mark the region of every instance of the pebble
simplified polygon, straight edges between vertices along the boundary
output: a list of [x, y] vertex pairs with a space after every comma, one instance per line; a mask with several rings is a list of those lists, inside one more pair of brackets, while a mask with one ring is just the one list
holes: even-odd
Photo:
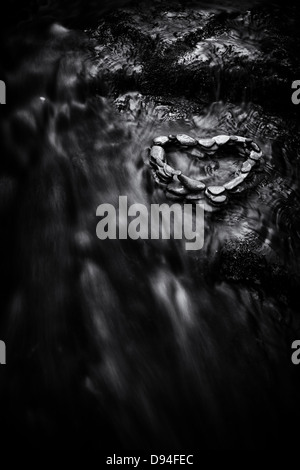
[[200, 181], [190, 178], [182, 174], [178, 176], [178, 178], [185, 187], [192, 191], [197, 191], [205, 189], [205, 184]]
[[168, 191], [168, 190], [167, 188], [165, 195], [166, 193], [167, 198], [174, 201], [182, 201], [183, 197], [181, 195], [177, 195], [172, 193]]
[[216, 143], [218, 145], [223, 145], [227, 143], [229, 141], [230, 137], [227, 135], [220, 135], [213, 137], [213, 139]]
[[150, 155], [150, 156], [156, 160], [157, 158], [161, 158], [159, 159], [164, 160], [165, 156], [165, 152], [163, 148], [160, 146], [154, 146], [151, 148]]
[[200, 200], [204, 198], [204, 194], [203, 191], [201, 192], [187, 194], [185, 198], [187, 199], [185, 200]]
[[196, 148], [194, 148], [188, 151], [189, 156], [190, 155], [198, 158], [201, 159], [205, 158], [205, 156], [204, 152]]
[[172, 176], [170, 177], [177, 176], [181, 175], [182, 172], [180, 170], [176, 170], [172, 167], [166, 163], [163, 163], [164, 171], [167, 177], [168, 176]]
[[220, 204], [225, 203], [227, 199], [226, 195], [222, 195], [218, 196], [211, 196], [210, 199], [213, 203]]
[[201, 146], [206, 148], [210, 148], [215, 145], [215, 140], [211, 139], [199, 139], [198, 142]]
[[234, 189], [236, 187], [241, 184], [244, 180], [248, 173], [241, 175], [232, 180], [225, 184], [224, 185], [225, 189], [230, 190]]
[[168, 191], [174, 194], [179, 195], [187, 195], [189, 192], [189, 190], [178, 182], [175, 181], [169, 184], [168, 185]]
[[217, 196], [223, 194], [225, 191], [225, 187], [223, 186], [209, 186], [207, 189], [210, 194], [214, 196]]
[[196, 145], [197, 143], [196, 139], [193, 138], [185, 134], [177, 134], [176, 137], [178, 141], [181, 145], [188, 145], [186, 146]]
[[156, 173], [157, 175], [161, 180], [165, 182], [170, 182], [168, 181], [172, 180], [172, 175], [171, 177], [166, 175], [162, 169], [158, 169]]
[[164, 161], [160, 158], [158, 158], [155, 160], [157, 164], [159, 167], [163, 167], [165, 165]]
[[261, 151], [260, 147], [254, 142], [252, 142], [251, 145], [251, 147], [255, 152], [260, 153]]
[[166, 136], [158, 136], [160, 137], [156, 137], [153, 141], [154, 145], [159, 145], [163, 146], [169, 142], [169, 138]]
[[255, 161], [259, 161], [262, 155], [262, 154], [261, 150], [259, 153], [252, 150], [250, 154], [250, 157], [249, 158]]
[[208, 190], [206, 190], [205, 193], [208, 198], [214, 203], [224, 203], [227, 199], [226, 195], [219, 195], [215, 196], [211, 194], [210, 194]]
[[251, 162], [252, 161], [246, 160], [243, 164], [241, 170], [242, 173], [249, 173], [251, 170], [253, 166]]
[[165, 163], [164, 162], [164, 161], [159, 158], [155, 159], [151, 157], [150, 160], [150, 164], [155, 167], [163, 167]]

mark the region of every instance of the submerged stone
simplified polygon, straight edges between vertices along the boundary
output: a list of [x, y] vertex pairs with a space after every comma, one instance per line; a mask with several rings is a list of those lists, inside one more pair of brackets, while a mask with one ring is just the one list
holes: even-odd
[[216, 136], [213, 138], [214, 140], [217, 144], [218, 145], [223, 145], [227, 143], [229, 140], [231, 138], [227, 135], [218, 135], [220, 136]]
[[153, 141], [154, 145], [160, 145], [162, 146], [168, 143], [169, 142], [169, 138], [166, 136], [158, 136], [160, 137], [156, 137]]
[[242, 183], [245, 179], [245, 177], [249, 174], [247, 173], [244, 174], [239, 176], [225, 184], [224, 185], [225, 189], [230, 190], [234, 189], [235, 188]]
[[209, 186], [207, 189], [210, 194], [214, 196], [216, 196], [224, 193], [225, 191], [225, 187], [223, 186]]
[[168, 184], [168, 188], [167, 186], [168, 191], [174, 194], [179, 195], [187, 195], [189, 192], [187, 188], [178, 182], [176, 181], [171, 182], [173, 183]]
[[196, 145], [197, 143], [196, 139], [193, 138], [185, 134], [177, 134], [176, 137], [179, 143], [182, 145], [190, 146], [191, 145]]
[[178, 178], [185, 187], [193, 191], [197, 191], [205, 189], [205, 184], [200, 181], [190, 178], [182, 174], [178, 176]]
[[155, 159], [159, 159], [164, 160], [165, 156], [165, 152], [163, 148], [160, 146], [153, 146], [150, 151], [150, 156]]

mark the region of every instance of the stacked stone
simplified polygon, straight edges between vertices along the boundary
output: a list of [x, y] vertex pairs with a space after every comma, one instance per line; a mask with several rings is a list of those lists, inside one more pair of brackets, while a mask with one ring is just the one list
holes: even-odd
[[[154, 179], [161, 187], [165, 188], [166, 194], [169, 199], [181, 201], [185, 200], [197, 202], [205, 197], [214, 205], [220, 205], [226, 203], [228, 197], [228, 193], [236, 188], [243, 183], [260, 160], [262, 156], [262, 152], [260, 148], [252, 139], [239, 136], [235, 136], [220, 135], [207, 139], [197, 139], [185, 134], [176, 134], [178, 135], [160, 136], [155, 138], [150, 149], [149, 162], [152, 169]], [[247, 158], [243, 163], [238, 176], [224, 184], [219, 186], [207, 186], [202, 182], [184, 175], [180, 170], [175, 169], [166, 162], [166, 148], [170, 145], [176, 145], [184, 149], [191, 147], [196, 147], [209, 155], [214, 155], [220, 147], [225, 145], [237, 147], [239, 154]]]

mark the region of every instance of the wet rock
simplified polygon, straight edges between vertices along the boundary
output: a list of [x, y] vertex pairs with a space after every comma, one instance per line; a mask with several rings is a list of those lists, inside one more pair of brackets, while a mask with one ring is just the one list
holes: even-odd
[[156, 145], [152, 147], [150, 151], [150, 155], [153, 159], [157, 160], [156, 159], [164, 160], [165, 156], [165, 152], [163, 148], [160, 146], [156, 146]]
[[154, 144], [155, 145], [159, 145], [163, 146], [167, 144], [169, 142], [169, 138], [166, 136], [161, 136], [154, 138], [153, 142]]
[[185, 196], [185, 199], [189, 201], [193, 201], [202, 200], [204, 199], [204, 192], [202, 191], [200, 192], [193, 192]]
[[222, 145], [226, 144], [230, 139], [230, 136], [226, 135], [218, 135], [220, 136], [215, 136], [213, 139], [219, 146]]
[[188, 146], [193, 146], [197, 144], [197, 140], [185, 134], [177, 134], [176, 137], [178, 141], [181, 145]]
[[207, 189], [205, 192], [205, 194], [209, 199], [211, 201], [216, 204], [222, 204], [226, 202], [227, 198], [228, 197], [224, 194], [215, 196], [211, 194]]
[[240, 185], [240, 184], [244, 182], [245, 178], [248, 174], [249, 173], [245, 173], [245, 174], [239, 176], [225, 184], [224, 183], [224, 188], [228, 190], [231, 190], [235, 188]]
[[189, 192], [189, 190], [184, 186], [178, 182], [177, 181], [171, 182], [173, 183], [168, 184], [168, 191], [174, 194], [179, 195], [187, 195]]
[[200, 181], [190, 178], [182, 174], [178, 176], [178, 178], [183, 185], [188, 189], [192, 191], [197, 191], [205, 189], [205, 184]]
[[174, 169], [169, 165], [165, 163], [163, 168], [166, 175], [167, 176], [174, 177], [172, 176], [177, 176], [181, 175], [181, 171], [180, 170], [176, 170]]
[[209, 186], [207, 189], [208, 193], [214, 196], [217, 196], [223, 194], [225, 191], [225, 187], [223, 186]]
[[249, 158], [257, 162], [258, 161], [260, 160], [262, 156], [262, 152], [256, 153], [258, 152], [252, 151], [251, 150]]
[[202, 147], [206, 148], [210, 148], [214, 146], [215, 144], [215, 140], [213, 139], [199, 139], [198, 142]]
[[246, 160], [243, 164], [241, 170], [242, 173], [249, 173], [254, 165], [255, 164], [253, 160], [252, 161], [250, 160]]
[[156, 173], [157, 175], [162, 181], [167, 183], [172, 180], [172, 176], [167, 176], [165, 172], [164, 173], [163, 169], [158, 169]]

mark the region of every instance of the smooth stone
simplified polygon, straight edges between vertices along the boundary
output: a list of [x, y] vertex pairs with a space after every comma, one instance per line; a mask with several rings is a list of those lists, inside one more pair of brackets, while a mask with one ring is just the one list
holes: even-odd
[[176, 141], [176, 135], [171, 134], [171, 135], [168, 136], [168, 139], [171, 141]]
[[176, 170], [172, 167], [166, 163], [164, 163], [164, 172], [165, 172], [167, 176], [178, 176], [182, 174], [181, 170]]
[[166, 175], [162, 169], [158, 169], [156, 173], [159, 178], [165, 182], [170, 182], [168, 181], [172, 180], [172, 175], [171, 177]]
[[225, 184], [224, 183], [224, 188], [228, 190], [232, 190], [233, 189], [242, 183], [245, 179], [245, 178], [248, 174], [249, 173], [244, 173], [246, 174], [240, 175], [234, 179]]
[[262, 154], [261, 150], [259, 153], [254, 151], [253, 149], [250, 153], [250, 154], [249, 158], [255, 161], [259, 161], [262, 155]]
[[207, 189], [210, 194], [214, 196], [217, 196], [224, 193], [225, 191], [225, 187], [223, 186], [209, 186]]
[[175, 181], [171, 182], [173, 183], [168, 184], [168, 191], [174, 194], [179, 195], [187, 195], [189, 192], [187, 188], [182, 185], [179, 182]]
[[181, 201], [183, 200], [183, 196], [181, 195], [177, 195], [172, 193], [168, 191], [168, 190], [167, 188], [165, 195], [166, 193], [167, 198], [170, 200], [177, 201]]
[[150, 163], [152, 166], [159, 167], [163, 167], [165, 163], [164, 162], [164, 161], [159, 158], [155, 159], [151, 157], [150, 159]]
[[211, 139], [199, 139], [198, 142], [201, 146], [207, 148], [211, 148], [214, 144], [215, 146], [215, 140]]
[[221, 195], [219, 196], [214, 196], [210, 197], [210, 199], [213, 203], [220, 204], [225, 203], [227, 199], [226, 195]]
[[238, 142], [242, 143], [246, 142], [246, 138], [241, 136], [235, 136], [237, 137], [236, 142]]
[[201, 159], [205, 158], [205, 156], [203, 152], [196, 148], [192, 148], [194, 149], [189, 150], [187, 153], [192, 156], [197, 158]]
[[227, 135], [220, 135], [213, 137], [214, 141], [218, 144], [216, 145], [223, 145], [227, 143], [229, 141], [230, 137]]
[[168, 144], [169, 138], [166, 136], [158, 136], [160, 137], [156, 137], [153, 141], [154, 145], [160, 145], [162, 146], [166, 144], [167, 142]]
[[226, 195], [219, 195], [215, 196], [211, 194], [210, 194], [208, 190], [207, 191], [206, 189], [205, 194], [212, 202], [217, 203], [223, 203], [225, 202], [227, 198]]
[[191, 193], [187, 195], [186, 195], [185, 199], [188, 200], [200, 200], [204, 198], [204, 195], [203, 190], [202, 192], [192, 193]]
[[197, 143], [196, 139], [193, 138], [185, 134], [177, 134], [176, 137], [179, 143], [182, 145], [190, 146], [191, 145], [196, 145]]
[[154, 171], [152, 171], [154, 181], [161, 187], [164, 188], [166, 188], [168, 183], [163, 183], [156, 174], [156, 172]]
[[261, 151], [260, 147], [254, 142], [252, 142], [251, 145], [251, 147], [255, 152], [260, 153]]
[[244, 162], [242, 166], [241, 171], [242, 173], [246, 173], [250, 172], [253, 166], [248, 160]]
[[197, 191], [205, 189], [205, 184], [200, 181], [190, 178], [182, 174], [178, 176], [178, 178], [184, 186], [190, 190], [195, 191]]
[[150, 151], [150, 156], [155, 159], [159, 158], [164, 161], [165, 153], [164, 149], [160, 146], [153, 146]]
[[164, 161], [160, 158], [158, 158], [157, 157], [156, 162], [159, 167], [163, 167], [165, 165]]

